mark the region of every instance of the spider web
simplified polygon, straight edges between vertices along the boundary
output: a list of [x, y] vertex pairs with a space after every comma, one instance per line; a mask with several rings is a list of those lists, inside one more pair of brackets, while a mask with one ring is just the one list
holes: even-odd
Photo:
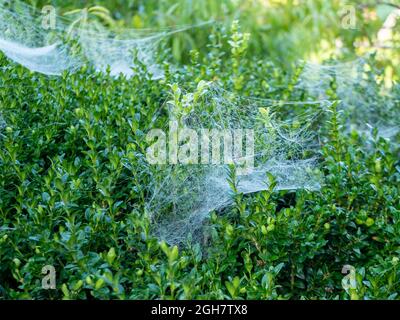
[[340, 107], [344, 112], [346, 120], [347, 130], [355, 130], [359, 132], [369, 134], [372, 128], [378, 128], [380, 136], [390, 139], [395, 137], [400, 131], [399, 102], [389, 92], [383, 92], [376, 76], [378, 73], [369, 61], [367, 57], [360, 57], [355, 60], [342, 63], [326, 64], [319, 64], [305, 63], [297, 85], [298, 88], [307, 91], [310, 96], [321, 99], [328, 98], [328, 93], [333, 83], [336, 87], [336, 95], [341, 102]]
[[11, 60], [26, 67], [30, 70], [48, 75], [61, 75], [64, 71], [73, 72], [85, 64], [90, 64], [98, 71], [105, 72], [109, 67], [111, 76], [125, 75], [130, 78], [134, 73], [134, 64], [135, 58], [145, 65], [155, 80], [164, 76], [156, 58], [156, 55], [160, 42], [168, 38], [173, 34], [197, 27], [207, 25], [211, 22], [161, 29], [123, 29], [113, 32], [96, 21], [78, 22], [83, 18], [78, 15], [68, 18], [56, 15], [54, 17], [56, 24], [50, 28], [44, 28], [43, 23], [44, 15], [32, 7], [19, 1], [12, 1], [0, 0], [0, 50]]
[[[226, 91], [215, 83], [201, 84], [202, 90], [182, 95], [181, 99], [192, 105], [189, 112], [180, 113], [175, 110], [175, 105], [169, 108], [170, 117], [184, 129], [189, 128], [196, 131], [217, 129], [221, 132], [233, 133], [239, 129], [251, 129], [254, 135], [254, 152], [236, 157], [231, 157], [231, 164], [236, 168], [237, 178], [237, 192], [244, 194], [249, 194], [269, 189], [270, 183], [267, 173], [272, 174], [276, 180], [275, 190], [290, 190], [303, 189], [316, 190], [320, 188], [321, 178], [316, 167], [317, 159], [314, 152], [316, 147], [316, 134], [312, 127], [316, 122], [318, 116], [331, 102], [325, 101], [293, 102], [245, 98]], [[153, 232], [161, 239], [171, 244], [183, 244], [191, 234], [193, 241], [198, 241], [202, 236], [204, 222], [210, 213], [214, 211], [220, 212], [231, 206], [233, 202], [232, 187], [229, 182], [230, 175], [227, 162], [220, 163], [174, 164], [167, 163], [155, 166], [151, 196], [147, 203], [146, 210], [153, 222]], [[254, 165], [250, 170], [240, 170], [246, 162], [246, 156], [253, 157]], [[206, 148], [210, 160], [214, 149]], [[195, 95], [202, 97], [198, 100], [193, 101]]]

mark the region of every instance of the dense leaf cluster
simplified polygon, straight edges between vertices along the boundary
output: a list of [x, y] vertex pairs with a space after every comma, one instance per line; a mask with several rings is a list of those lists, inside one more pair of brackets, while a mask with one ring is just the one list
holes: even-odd
[[[116, 79], [85, 68], [75, 74], [65, 74], [61, 77], [47, 77], [32, 73], [0, 56], [0, 298], [101, 299], [221, 299], [225, 298], [246, 299], [397, 299], [400, 291], [400, 172], [398, 136], [390, 141], [380, 138], [378, 134], [364, 135], [344, 130], [345, 117], [334, 103], [319, 125], [320, 135], [319, 167], [324, 176], [324, 184], [319, 191], [274, 191], [274, 178], [270, 175], [271, 188], [266, 191], [246, 196], [234, 192], [236, 178], [232, 169], [230, 177], [235, 205], [222, 212], [212, 212], [204, 227], [203, 241], [178, 248], [160, 242], [152, 236], [152, 224], [145, 212], [145, 205], [152, 182], [153, 168], [145, 160], [145, 133], [152, 128], [159, 127], [168, 120], [165, 102], [170, 98], [170, 85], [176, 83], [187, 89], [194, 89], [199, 81], [218, 81], [227, 89], [242, 95], [279, 99], [307, 99], [306, 93], [295, 90], [297, 72], [287, 74], [271, 63], [245, 58], [246, 36], [234, 29], [234, 35], [219, 30], [210, 36], [207, 56], [191, 51], [191, 64], [177, 69], [165, 63], [165, 79], [153, 81], [143, 65], [137, 60], [136, 75], [129, 79], [121, 77]], [[56, 270], [57, 290], [42, 290], [42, 268], [52, 264]], [[342, 269], [346, 264], [354, 267], [349, 287]]]

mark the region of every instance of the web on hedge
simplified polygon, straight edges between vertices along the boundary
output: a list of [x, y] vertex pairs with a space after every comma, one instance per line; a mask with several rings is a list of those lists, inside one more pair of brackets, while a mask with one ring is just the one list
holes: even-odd
[[[153, 165], [152, 193], [147, 203], [146, 210], [153, 222], [153, 230], [159, 238], [171, 244], [180, 244], [186, 241], [189, 234], [196, 242], [201, 238], [204, 222], [211, 212], [228, 208], [233, 204], [232, 186], [229, 181], [234, 166], [237, 176], [237, 193], [249, 194], [268, 189], [270, 183], [267, 173], [272, 174], [276, 180], [276, 190], [291, 190], [302, 189], [317, 190], [322, 182], [317, 166], [317, 158], [315, 153], [317, 132], [312, 126], [317, 126], [318, 115], [331, 103], [327, 100], [302, 102], [292, 102], [245, 98], [226, 91], [216, 84], [201, 82], [195, 92], [185, 93], [175, 88], [174, 98], [169, 103], [170, 121], [177, 123], [177, 136], [180, 130], [191, 129], [198, 133], [198, 139], [194, 143], [199, 145], [195, 154], [199, 156], [198, 161], [190, 164], [170, 163], [167, 155], [165, 163]], [[213, 160], [213, 137], [202, 138], [202, 133], [212, 131], [228, 133], [231, 137], [224, 141], [233, 149], [225, 149], [220, 153], [221, 163], [203, 161], [204, 157]], [[234, 155], [235, 143], [231, 144], [237, 130], [249, 130], [253, 132], [252, 136], [238, 141], [247, 147], [248, 139], [253, 140], [255, 146], [250, 152], [243, 150], [235, 156], [224, 158], [227, 152]], [[165, 128], [166, 132], [172, 128]]]

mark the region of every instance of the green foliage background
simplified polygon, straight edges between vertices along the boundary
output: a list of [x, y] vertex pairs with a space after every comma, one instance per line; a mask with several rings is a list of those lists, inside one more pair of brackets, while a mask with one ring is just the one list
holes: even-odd
[[[377, 49], [376, 42], [378, 33], [389, 14], [400, 7], [398, 1], [362, 0], [247, 0], [243, 1], [233, 0], [200, 0], [137, 0], [61, 1], [57, 0], [47, 1], [29, 1], [40, 9], [42, 5], [50, 3], [56, 7], [58, 15], [75, 8], [89, 8], [94, 5], [99, 5], [109, 9], [111, 17], [117, 21], [115, 27], [142, 28], [154, 28], [195, 24], [203, 21], [214, 20], [223, 24], [228, 28], [234, 19], [239, 19], [244, 32], [251, 32], [250, 53], [277, 61], [285, 67], [300, 59], [308, 59], [312, 56], [317, 61], [329, 58], [335, 50], [335, 43], [339, 38], [343, 43], [343, 50], [332, 55], [336, 58], [352, 59], [355, 54], [361, 54]], [[208, 39], [208, 32], [195, 32], [176, 35], [172, 41], [173, 56], [178, 60], [188, 60], [187, 51], [194, 48], [204, 50]], [[393, 49], [380, 49], [379, 59], [382, 67], [389, 68], [389, 77], [398, 80], [399, 64], [399, 23], [395, 29], [394, 43], [389, 46]], [[355, 28], [348, 29], [343, 27], [349, 8], [353, 8], [356, 19]], [[359, 47], [360, 41], [365, 46]]]
[[[348, 58], [359, 52], [354, 46], [356, 39], [375, 39], [383, 20], [363, 20], [360, 11], [357, 30], [346, 30], [341, 27], [339, 13], [342, 1], [271, 1], [269, 6], [266, 1], [97, 1], [95, 2], [109, 8], [115, 23], [112, 27], [156, 27], [193, 23], [214, 18], [221, 22], [209, 29], [198, 29], [175, 37], [165, 47], [173, 46], [171, 54], [183, 67], [173, 71], [169, 62], [164, 62], [165, 80], [152, 81], [145, 67], [139, 63], [134, 77], [115, 79], [86, 68], [75, 74], [51, 77], [34, 74], [0, 56], [0, 113], [5, 124], [0, 130], [0, 297], [10, 299], [344, 299], [398, 299], [400, 288], [400, 188], [399, 137], [389, 141], [379, 137], [376, 131], [370, 136], [344, 130], [345, 116], [334, 103], [321, 125], [320, 169], [326, 181], [320, 191], [275, 192], [272, 176], [270, 189], [247, 197], [234, 192], [235, 205], [223, 214], [213, 212], [205, 225], [204, 242], [177, 248], [157, 241], [152, 235], [152, 224], [143, 210], [153, 170], [145, 160], [145, 132], [167, 120], [165, 104], [171, 93], [170, 84], [177, 83], [192, 91], [200, 80], [219, 80], [226, 89], [244, 95], [278, 99], [307, 99], [307, 94], [292, 89], [298, 72], [295, 62], [300, 59]], [[391, 49], [379, 53], [371, 63], [383, 69], [377, 76], [376, 95], [389, 82], [397, 96], [398, 51]], [[249, 47], [238, 51], [232, 50], [232, 42], [241, 31], [231, 31], [230, 26], [232, 19], [239, 19], [242, 30], [251, 34]], [[44, 290], [41, 285], [43, 265], [54, 265], [57, 271], [57, 290]], [[354, 266], [352, 288], [343, 287], [343, 265]], [[61, 12], [84, 6], [83, 1], [54, 1]], [[332, 56], [325, 54], [339, 37], [347, 50]], [[370, 11], [375, 12], [379, 5], [371, 1]], [[332, 85], [329, 93], [334, 100], [336, 87]], [[153, 117], [155, 113], [162, 114], [155, 124]]]

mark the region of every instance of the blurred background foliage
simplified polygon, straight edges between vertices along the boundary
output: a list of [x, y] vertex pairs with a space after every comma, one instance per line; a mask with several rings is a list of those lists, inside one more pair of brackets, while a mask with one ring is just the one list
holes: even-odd
[[385, 1], [373, 0], [233, 0], [92, 0], [88, 1], [58, 0], [27, 0], [39, 9], [43, 6], [50, 4], [56, 8], [57, 14], [62, 15], [71, 10], [88, 8], [99, 6], [106, 8], [110, 19], [104, 19], [104, 12], [96, 17], [114, 28], [149, 28], [154, 29], [184, 25], [192, 25], [211, 20], [216, 21], [209, 26], [174, 35], [170, 41], [174, 58], [179, 61], [187, 61], [191, 48], [206, 52], [211, 28], [228, 28], [234, 19], [239, 19], [243, 31], [251, 33], [249, 53], [257, 59], [269, 59], [288, 68], [301, 59], [319, 63], [328, 59], [350, 60], [361, 55], [376, 53], [378, 65], [385, 69], [385, 81], [389, 87], [393, 80], [399, 80], [400, 62], [399, 52], [400, 38], [400, 0], [389, 0]]

